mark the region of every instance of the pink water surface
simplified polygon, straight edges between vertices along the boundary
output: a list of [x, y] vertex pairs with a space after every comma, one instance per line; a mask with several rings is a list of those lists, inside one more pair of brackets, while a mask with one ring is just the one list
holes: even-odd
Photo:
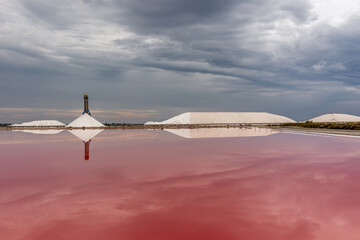
[[228, 240], [238, 239], [257, 240], [360, 240], [360, 139], [299, 135], [280, 133], [264, 137], [251, 137], [204, 139], [187, 139], [162, 131], [130, 130], [103, 131], [90, 142], [90, 161], [84, 161], [84, 143], [68, 132], [46, 136], [0, 131], [0, 239], [13, 240], [66, 240], [70, 239], [103, 240], [178, 240], [211, 240], [215, 239]]

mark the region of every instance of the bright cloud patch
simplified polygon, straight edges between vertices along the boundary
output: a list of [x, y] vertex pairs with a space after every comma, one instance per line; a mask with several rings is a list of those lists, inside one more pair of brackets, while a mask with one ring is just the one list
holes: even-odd
[[343, 64], [341, 63], [335, 63], [331, 64], [324, 61], [320, 61], [320, 62], [314, 65], [313, 64], [313, 69], [317, 71], [325, 71], [329, 70], [340, 71], [345, 70], [345, 68]]

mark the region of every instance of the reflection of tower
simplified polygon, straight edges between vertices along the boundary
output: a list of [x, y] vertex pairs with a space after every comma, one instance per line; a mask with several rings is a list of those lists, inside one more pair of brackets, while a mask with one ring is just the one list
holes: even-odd
[[90, 157], [90, 143], [92, 139], [93, 138], [101, 132], [104, 130], [102, 129], [85, 129], [87, 130], [79, 129], [75, 129], [71, 130], [67, 130], [71, 133], [80, 139], [84, 142], [84, 147], [85, 147], [84, 151], [85, 153], [84, 157], [85, 161], [88, 161]]
[[89, 149], [91, 140], [87, 141], [89, 142], [84, 142], [85, 146], [85, 157], [84, 158], [86, 161], [89, 160]]
[[88, 97], [88, 95], [86, 94], [84, 94], [84, 109], [83, 114], [86, 113], [91, 116], [91, 114], [89, 110]]

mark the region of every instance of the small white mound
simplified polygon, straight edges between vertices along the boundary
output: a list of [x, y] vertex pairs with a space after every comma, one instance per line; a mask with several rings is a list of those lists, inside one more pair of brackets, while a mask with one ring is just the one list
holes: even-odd
[[104, 127], [104, 125], [86, 113], [85, 113], [73, 121], [69, 124], [66, 126], [69, 127], [79, 128], [86, 127]]
[[65, 124], [60, 122], [56, 120], [40, 120], [36, 121], [26, 122], [19, 124], [13, 124], [10, 126], [19, 127], [41, 127], [45, 126], [50, 127], [60, 127], [65, 126]]
[[282, 116], [274, 114], [262, 112], [191, 112], [187, 113], [184, 113], [164, 121], [160, 122], [148, 122], [144, 124], [150, 125], [179, 124], [240, 124], [268, 124], [291, 123], [295, 123], [295, 121], [289, 118]]
[[279, 132], [271, 129], [259, 128], [254, 127], [256, 128], [211, 128], [189, 129], [165, 129], [166, 131], [184, 138], [216, 138], [237, 137], [253, 137], [268, 136]]
[[332, 122], [360, 122], [360, 117], [358, 116], [346, 114], [331, 113], [333, 114], [325, 114], [308, 120], [308, 121], [317, 122], [325, 122], [323, 123]]
[[89, 141], [101, 132], [104, 130], [100, 129], [88, 129], [84, 130], [80, 129], [75, 129], [77, 130], [69, 130], [69, 132], [73, 134], [75, 136], [82, 140], [82, 141], [87, 142]]

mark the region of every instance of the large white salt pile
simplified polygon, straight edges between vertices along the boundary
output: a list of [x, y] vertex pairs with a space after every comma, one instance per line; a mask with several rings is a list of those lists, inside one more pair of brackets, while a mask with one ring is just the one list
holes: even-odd
[[184, 113], [164, 121], [160, 122], [148, 122], [144, 124], [149, 125], [175, 124], [268, 124], [291, 123], [295, 123], [295, 121], [289, 118], [282, 116], [269, 113], [261, 112], [187, 112], [189, 113]]
[[76, 129], [74, 130], [69, 130], [69, 132], [73, 134], [75, 136], [82, 140], [82, 141], [87, 142], [93, 138], [101, 132], [104, 130], [100, 129], [88, 129], [84, 130], [80, 129]]
[[13, 124], [10, 126], [19, 127], [45, 127], [43, 126], [50, 127], [60, 127], [65, 126], [65, 124], [60, 122], [56, 120], [40, 120], [36, 121], [26, 122], [19, 124]]
[[333, 113], [331, 114], [325, 114], [308, 120], [308, 121], [317, 122], [325, 122], [323, 123], [330, 122], [360, 122], [360, 117], [358, 116], [346, 114]]
[[215, 138], [236, 137], [251, 137], [268, 136], [279, 132], [271, 129], [259, 128], [255, 127], [253, 128], [209, 128], [187, 129], [164, 129], [167, 131], [173, 134], [175, 134], [184, 138]]
[[86, 113], [85, 113], [73, 121], [69, 124], [66, 126], [69, 127], [79, 128], [86, 127], [104, 127], [104, 125], [95, 119], [91, 116]]

